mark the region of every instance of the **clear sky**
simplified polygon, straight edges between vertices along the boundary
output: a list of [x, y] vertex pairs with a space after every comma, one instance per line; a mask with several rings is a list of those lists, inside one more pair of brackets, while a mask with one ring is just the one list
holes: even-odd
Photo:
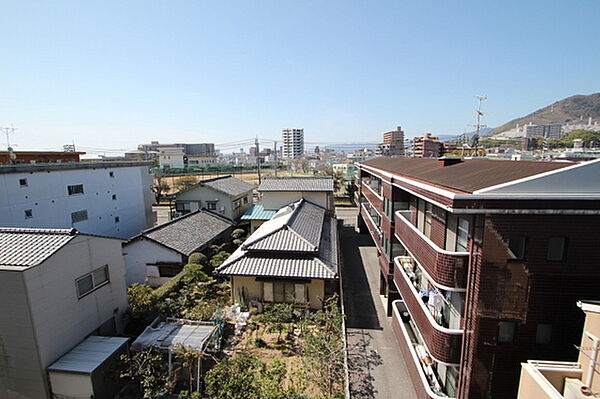
[[600, 0], [457, 1], [202, 1], [198, 0], [132, 1], [20, 1], [3, 1], [0, 13], [0, 126], [14, 125], [18, 129], [12, 140], [20, 148], [58, 149], [66, 143], [111, 149], [126, 149], [151, 140], [224, 143], [253, 137], [278, 138], [284, 127], [304, 127], [307, 142], [353, 142], [381, 140], [381, 133], [401, 125], [409, 137], [429, 131], [438, 134], [458, 134], [474, 120], [475, 94], [487, 95], [485, 124], [496, 126], [568, 96], [600, 91]]

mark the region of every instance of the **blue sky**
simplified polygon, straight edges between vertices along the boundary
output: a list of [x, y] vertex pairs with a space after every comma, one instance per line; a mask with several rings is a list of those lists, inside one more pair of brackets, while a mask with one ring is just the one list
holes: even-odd
[[600, 41], [597, 27], [600, 10], [599, 0], [557, 1], [237, 1], [144, 1], [4, 1], [0, 15], [0, 126], [14, 124], [18, 129], [12, 140], [21, 148], [57, 149], [74, 140], [77, 145], [111, 149], [126, 149], [151, 140], [224, 143], [253, 137], [278, 138], [284, 127], [304, 127], [307, 142], [351, 142], [380, 140], [382, 132], [401, 125], [409, 137], [428, 132], [457, 135], [474, 120], [475, 94], [487, 94], [485, 124], [496, 126], [567, 96], [600, 91]]

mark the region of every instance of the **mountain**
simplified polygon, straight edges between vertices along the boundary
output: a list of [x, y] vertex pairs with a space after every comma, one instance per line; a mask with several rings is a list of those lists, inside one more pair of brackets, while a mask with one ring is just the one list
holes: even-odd
[[523, 125], [531, 123], [538, 124], [564, 123], [578, 120], [581, 118], [586, 119], [590, 117], [593, 119], [600, 119], [600, 93], [596, 93], [589, 95], [575, 95], [556, 102], [546, 107], [540, 109], [524, 117], [518, 118], [496, 128], [489, 133], [489, 135], [495, 135], [513, 128], [518, 124]]

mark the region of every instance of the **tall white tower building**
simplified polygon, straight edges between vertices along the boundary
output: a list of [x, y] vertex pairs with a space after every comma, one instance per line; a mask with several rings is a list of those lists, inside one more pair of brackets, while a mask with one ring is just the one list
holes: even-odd
[[303, 129], [285, 129], [282, 131], [283, 145], [283, 153], [282, 155], [284, 159], [292, 159], [300, 157], [304, 154], [304, 133]]

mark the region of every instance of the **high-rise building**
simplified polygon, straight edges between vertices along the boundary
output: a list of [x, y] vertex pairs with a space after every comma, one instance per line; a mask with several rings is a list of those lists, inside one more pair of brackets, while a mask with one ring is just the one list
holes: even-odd
[[284, 159], [292, 159], [300, 157], [304, 154], [304, 133], [303, 129], [285, 129], [282, 131], [283, 145], [283, 155], [282, 153]]
[[434, 136], [427, 132], [424, 136], [415, 137], [414, 142], [414, 156], [422, 158], [435, 158], [439, 157], [443, 155], [443, 144], [436, 135]]
[[[600, 173], [600, 160], [581, 163], [516, 161], [446, 158], [440, 159], [379, 157], [358, 164], [356, 201], [359, 205], [358, 228], [370, 234], [377, 248], [377, 261], [368, 263], [380, 277], [381, 292], [387, 299], [388, 316], [419, 398], [516, 398], [520, 364], [528, 359], [552, 359], [575, 360], [578, 354], [572, 345], [581, 341], [582, 315], [575, 305], [578, 299], [600, 300], [600, 271], [597, 266], [597, 238], [600, 234], [600, 182], [589, 177]], [[555, 374], [548, 372], [547, 376], [560, 383]]]
[[396, 130], [388, 131], [383, 134], [383, 142], [380, 147], [382, 150], [382, 155], [391, 156], [404, 155], [404, 133], [399, 125]]
[[533, 137], [556, 138], [562, 138], [562, 124], [548, 124], [546, 125], [530, 125], [526, 126], [526, 137]]

